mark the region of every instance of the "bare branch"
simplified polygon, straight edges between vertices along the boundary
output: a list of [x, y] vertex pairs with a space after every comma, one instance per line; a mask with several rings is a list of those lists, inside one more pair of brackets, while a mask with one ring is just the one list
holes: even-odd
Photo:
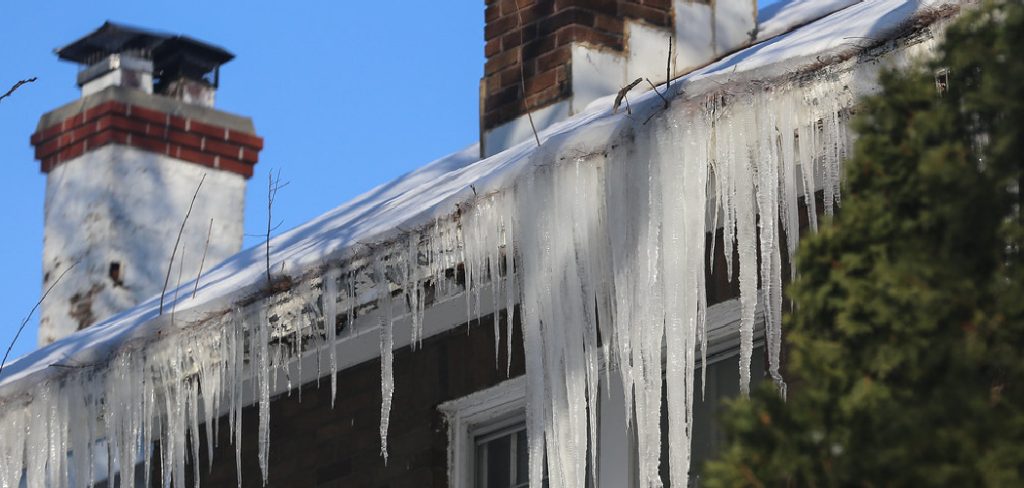
[[23, 85], [28, 83], [32, 83], [36, 81], [38, 77], [31, 77], [31, 78], [20, 80], [13, 85], [7, 92], [0, 96], [0, 101], [10, 96], [19, 88]]
[[41, 304], [66, 274], [78, 265], [80, 261], [76, 261], [70, 266], [62, 272], [46, 290], [41, 297], [31, 309], [21, 323], [14, 337], [8, 347], [0, 363], [0, 371], [1, 373], [11, 351], [23, 330], [32, 316]]
[[520, 71], [521, 91], [523, 99], [523, 105], [527, 115], [538, 148], [541, 144], [537, 130], [532, 117], [532, 114], [527, 102], [526, 91], [525, 76], [524, 72], [525, 68], [524, 53], [525, 45], [525, 37], [524, 28], [522, 20], [521, 9], [517, 0], [516, 3], [516, 8], [518, 20], [518, 25], [520, 32], [521, 41], [519, 48], [519, 63]]
[[183, 273], [183, 268], [186, 248], [183, 245], [181, 256], [179, 260], [179, 272], [176, 287], [174, 293], [174, 297], [171, 306], [171, 314], [170, 312], [172, 326], [174, 322], [174, 316], [180, 290], [181, 286], [181, 281]]
[[198, 185], [190, 203], [189, 207], [180, 227], [168, 266], [167, 272], [165, 276], [165, 280], [160, 298], [159, 309], [158, 315], [162, 315], [164, 306], [164, 301], [166, 290], [173, 267], [174, 260], [178, 249], [183, 232], [199, 192], [205, 180], [206, 173], [204, 173]]
[[654, 92], [663, 100], [664, 106], [667, 109], [669, 106], [669, 102], [667, 98], [661, 93], [658, 91], [656, 87], [650, 80], [645, 78], [645, 79], [649, 84]]
[[668, 39], [668, 52], [666, 64], [666, 93], [670, 86], [672, 79], [672, 62], [673, 58], [672, 56], [673, 36], [670, 35]]
[[277, 192], [289, 183], [280, 184], [280, 168], [276, 176], [276, 178], [272, 171], [268, 173], [268, 194], [267, 217], [266, 246], [266, 273], [269, 287], [273, 284], [270, 265], [270, 238], [272, 230], [277, 227], [272, 227], [272, 208]]
[[628, 92], [641, 82], [643, 81], [643, 78], [637, 78], [636, 80], [620, 89], [617, 95], [613, 104], [612, 113], [616, 113], [617, 110]]
[[201, 260], [200, 266], [198, 271], [192, 296], [192, 299], [195, 299], [198, 289], [200, 280], [204, 266], [206, 258], [212, 232], [212, 226], [215, 219], [211, 218], [209, 223], [208, 234], [205, 244], [203, 254]]

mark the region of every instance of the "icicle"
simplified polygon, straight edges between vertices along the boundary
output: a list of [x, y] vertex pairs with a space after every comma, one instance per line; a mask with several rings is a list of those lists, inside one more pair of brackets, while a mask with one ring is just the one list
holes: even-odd
[[422, 343], [422, 323], [423, 307], [420, 292], [419, 277], [417, 271], [419, 264], [419, 246], [420, 236], [418, 232], [411, 232], [408, 237], [408, 250], [405, 261], [405, 282], [403, 286], [409, 305], [412, 325], [410, 343], [412, 348], [416, 349]]
[[514, 231], [513, 218], [509, 215], [503, 215], [503, 225], [505, 240], [504, 262], [506, 271], [505, 284], [506, 300], [505, 304], [506, 310], [506, 376], [510, 376], [512, 360], [512, 343], [514, 328], [514, 314], [516, 302], [519, 298], [519, 292], [516, 284]]
[[388, 456], [387, 439], [392, 399], [394, 388], [393, 361], [393, 337], [392, 308], [390, 288], [385, 273], [385, 265], [382, 258], [377, 258], [375, 265], [375, 279], [377, 287], [378, 306], [380, 315], [380, 346], [382, 378], [381, 383], [382, 400], [379, 432], [381, 445], [381, 454], [386, 465]]
[[337, 287], [340, 271], [336, 268], [330, 268], [324, 276], [322, 302], [323, 300], [323, 316], [326, 339], [325, 346], [328, 350], [331, 380], [331, 405], [333, 409], [337, 392], [337, 353], [336, 334], [337, 302], [338, 296]]
[[270, 325], [266, 310], [260, 310], [254, 319], [256, 332], [251, 350], [254, 357], [253, 376], [253, 381], [258, 387], [257, 395], [259, 408], [258, 455], [263, 485], [266, 486], [269, 473], [269, 419], [270, 411], [269, 392], [270, 388], [269, 381], [268, 346]]
[[[694, 141], [684, 140], [672, 130], [660, 136], [658, 147], [666, 147], [669, 154], [659, 154], [658, 161], [662, 169], [664, 183], [682, 190], [664, 194], [664, 235], [665, 335], [667, 356], [666, 369], [669, 441], [668, 447], [671, 484], [684, 487], [689, 481], [690, 450], [692, 426], [695, 355], [697, 346], [697, 332], [701, 328], [699, 310], [703, 299], [705, 224], [707, 199], [706, 195], [708, 168], [703, 160], [684, 157], [679, 161], [684, 152], [683, 148], [696, 150], [695, 155], [701, 153]], [[693, 136], [686, 133], [687, 139]]]

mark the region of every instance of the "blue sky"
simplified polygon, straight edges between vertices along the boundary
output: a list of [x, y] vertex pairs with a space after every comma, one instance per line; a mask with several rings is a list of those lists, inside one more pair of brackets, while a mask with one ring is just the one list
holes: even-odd
[[[52, 51], [99, 27], [106, 20], [184, 34], [225, 47], [237, 57], [222, 68], [217, 108], [253, 117], [258, 133], [267, 140], [247, 193], [246, 232], [253, 235], [265, 232], [266, 172], [280, 170], [282, 180], [291, 183], [275, 199], [274, 218], [284, 220], [280, 232], [328, 210], [381, 183], [474, 142], [478, 137], [478, 87], [483, 65], [483, 0], [452, 0], [445, 2], [326, 2], [149, 0], [137, 1], [94, 0], [87, 2], [8, 2], [4, 7], [5, 25], [0, 34], [0, 93], [22, 78], [39, 77], [0, 103], [0, 153], [3, 157], [6, 184], [0, 192], [0, 217], [8, 230], [0, 244], [4, 273], [0, 285], [0, 347], [5, 348], [40, 294], [45, 175], [41, 174], [28, 140], [40, 115], [79, 97], [73, 64], [58, 61]], [[33, 316], [11, 353], [14, 358], [35, 348], [37, 317]], [[245, 237], [246, 248], [262, 241], [259, 237]], [[777, 0], [761, 0], [762, 7]]]

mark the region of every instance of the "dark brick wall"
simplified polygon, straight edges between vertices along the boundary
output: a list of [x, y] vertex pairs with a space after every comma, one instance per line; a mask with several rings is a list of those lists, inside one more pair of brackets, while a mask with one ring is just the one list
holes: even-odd
[[[379, 360], [369, 361], [339, 372], [337, 401], [331, 409], [329, 377], [321, 379], [319, 388], [313, 383], [304, 385], [300, 403], [297, 391], [272, 399], [270, 423], [269, 487], [383, 487], [447, 487], [447, 429], [437, 407], [440, 403], [467, 395], [505, 380], [505, 339], [499, 358], [500, 369], [495, 368], [493, 315], [472, 323], [424, 340], [422, 348], [413, 352], [407, 347], [396, 351], [394, 367], [396, 384], [390, 420], [388, 465], [380, 456], [379, 421], [381, 401]], [[212, 470], [208, 471], [205, 451], [201, 456], [201, 487], [236, 487], [235, 447], [230, 443], [227, 419], [221, 418], [219, 428], [219, 437]], [[242, 486], [261, 487], [257, 450], [258, 409], [254, 406], [243, 409]], [[512, 377], [524, 373], [521, 335], [515, 326]], [[502, 311], [500, 321], [504, 338], [504, 315]]]
[[[581, 42], [616, 50], [624, 49], [624, 19], [633, 18], [663, 27], [672, 26], [671, 0], [486, 0], [484, 37], [486, 61], [482, 83], [481, 124], [485, 131], [527, 113], [571, 96], [570, 43]], [[525, 93], [521, 81], [525, 77]]]

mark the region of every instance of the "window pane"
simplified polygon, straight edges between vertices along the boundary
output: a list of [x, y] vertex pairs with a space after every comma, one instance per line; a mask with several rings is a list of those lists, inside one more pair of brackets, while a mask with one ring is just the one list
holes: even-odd
[[476, 463], [477, 477], [479, 488], [512, 488], [512, 439], [515, 434], [510, 432], [484, 441], [479, 443], [477, 449]]
[[528, 470], [529, 456], [527, 435], [525, 430], [520, 430], [516, 435], [516, 476], [515, 480], [516, 486], [528, 486], [529, 468]]
[[[739, 356], [733, 356], [708, 365], [707, 371], [707, 385], [703, 385], [704, 399], [700, 397], [702, 389], [700, 365], [695, 372], [695, 398], [693, 404], [693, 427], [691, 443], [691, 461], [690, 474], [691, 486], [699, 486], [699, 475], [706, 461], [716, 458], [726, 444], [725, 434], [719, 422], [719, 416], [723, 413], [722, 400], [739, 395]], [[663, 395], [662, 404], [662, 445], [660, 473], [666, 487], [670, 487], [669, 471], [667, 400]], [[765, 378], [765, 351], [762, 345], [753, 349], [751, 361], [751, 386]]]

